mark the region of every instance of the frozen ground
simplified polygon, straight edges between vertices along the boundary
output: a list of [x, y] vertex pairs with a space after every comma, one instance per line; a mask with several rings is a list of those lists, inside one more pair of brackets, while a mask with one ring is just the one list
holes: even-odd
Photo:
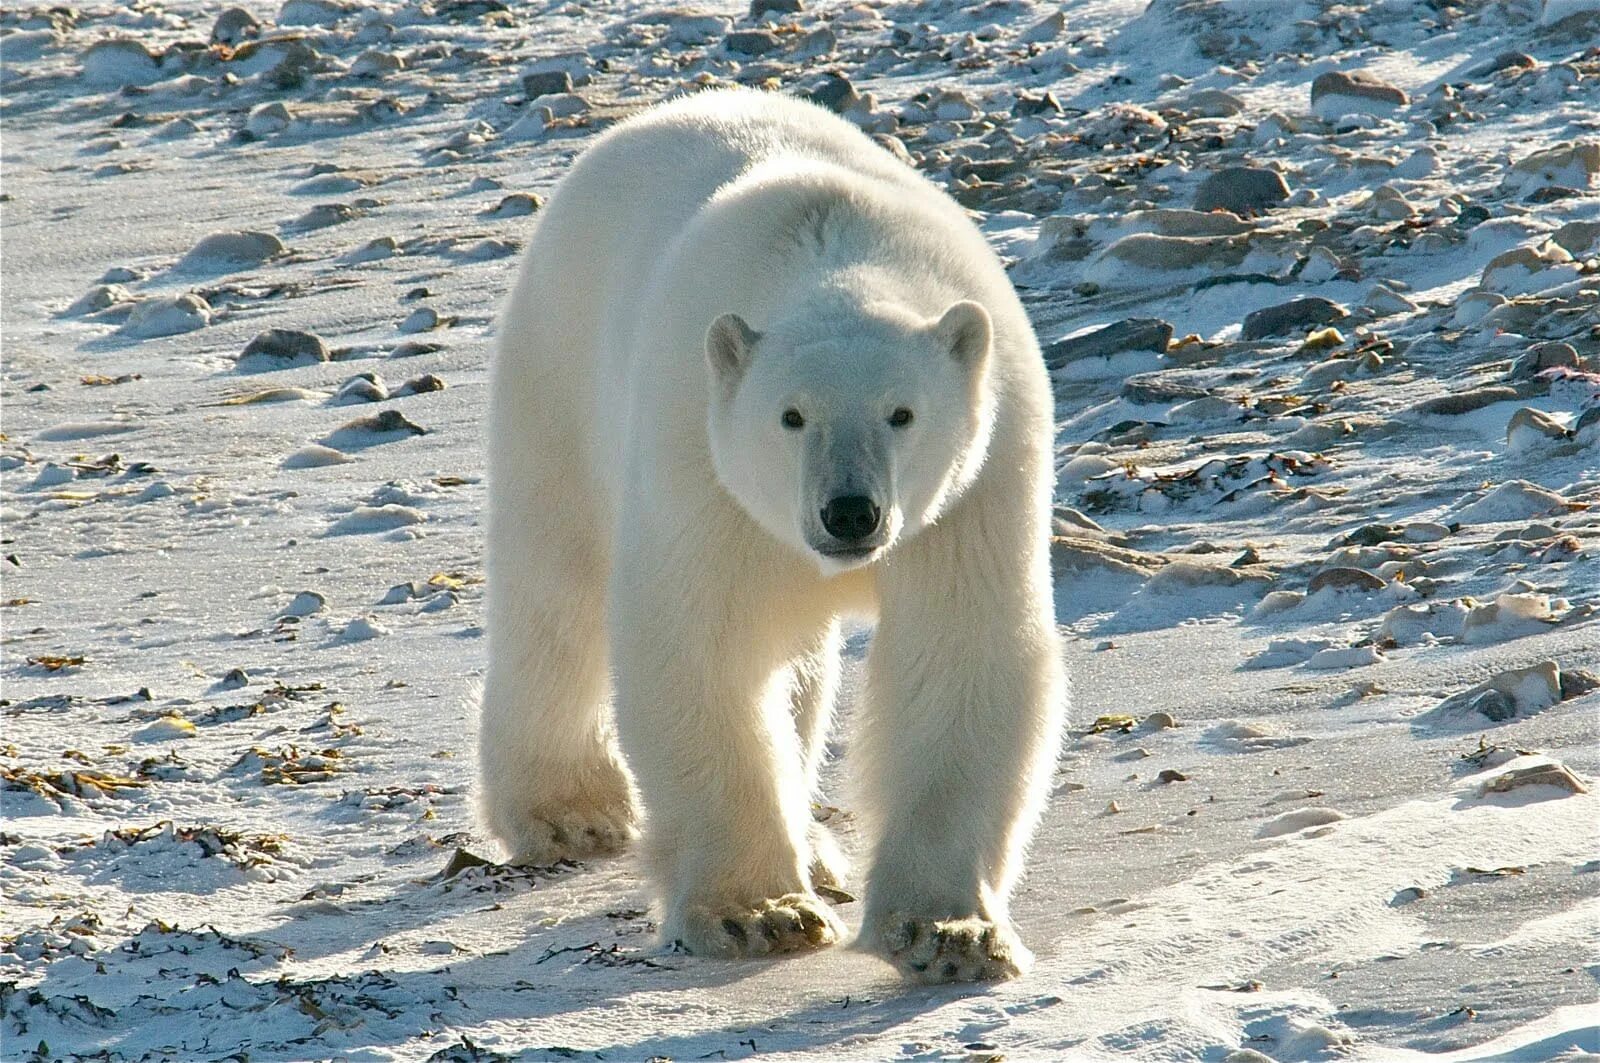
[[[1600, 1054], [1600, 844], [1597, 840], [1600, 562], [1600, 12], [1591, 0], [1391, 3], [1249, 0], [826, 4], [751, 18], [744, 5], [291, 0], [238, 15], [178, 0], [8, 10], [0, 18], [4, 103], [3, 832], [0, 836], [0, 1054], [9, 1059], [1233, 1059], [1554, 1059]], [[537, 204], [595, 129], [685, 86], [729, 80], [818, 92], [980, 211], [1033, 311], [1060, 389], [1058, 599], [1076, 691], [1071, 738], [1015, 914], [1040, 963], [1026, 980], [974, 991], [904, 989], [879, 962], [847, 952], [738, 966], [655, 952], [634, 862], [540, 869], [461, 867], [458, 850], [494, 857], [472, 824], [472, 683], [481, 673], [481, 416], [490, 323]], [[849, 793], [837, 768], [828, 817], [849, 836]], [[1123, 319], [1148, 319], [1094, 339], [1057, 342]]]

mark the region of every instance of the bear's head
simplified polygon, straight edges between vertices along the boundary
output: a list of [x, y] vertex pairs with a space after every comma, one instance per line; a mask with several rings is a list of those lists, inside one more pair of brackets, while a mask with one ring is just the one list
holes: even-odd
[[738, 314], [724, 314], [711, 323], [705, 339], [711, 379], [709, 434], [712, 459], [721, 483], [751, 517], [775, 537], [812, 557], [826, 575], [866, 564], [936, 520], [943, 508], [975, 477], [986, 452], [991, 421], [990, 372], [993, 327], [989, 313], [976, 302], [958, 301], [930, 320], [893, 305], [846, 305], [806, 306], [756, 331]]

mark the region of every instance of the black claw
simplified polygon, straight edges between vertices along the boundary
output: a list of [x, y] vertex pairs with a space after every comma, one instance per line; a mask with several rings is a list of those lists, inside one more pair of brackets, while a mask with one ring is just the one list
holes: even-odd
[[722, 922], [722, 927], [729, 936], [736, 939], [739, 943], [744, 944], [748, 940], [746, 931], [744, 927], [732, 918], [725, 918]]

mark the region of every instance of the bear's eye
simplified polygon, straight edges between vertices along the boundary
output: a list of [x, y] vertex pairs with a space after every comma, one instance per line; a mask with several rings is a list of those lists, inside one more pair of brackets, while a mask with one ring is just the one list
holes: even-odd
[[781, 423], [786, 429], [793, 430], [799, 430], [803, 428], [805, 423], [804, 418], [797, 409], [789, 408], [784, 411], [781, 418]]
[[888, 424], [894, 428], [902, 428], [910, 424], [913, 418], [912, 411], [907, 408], [901, 407], [894, 409], [888, 419]]

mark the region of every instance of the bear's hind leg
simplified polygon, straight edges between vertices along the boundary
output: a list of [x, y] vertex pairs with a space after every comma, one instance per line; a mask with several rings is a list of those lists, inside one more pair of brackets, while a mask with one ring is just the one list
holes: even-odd
[[633, 796], [605, 710], [608, 692], [607, 640], [604, 619], [606, 577], [604, 563], [591, 546], [573, 545], [563, 551], [550, 536], [539, 543], [501, 543], [499, 566], [491, 552], [490, 666], [484, 692], [480, 733], [480, 804], [487, 829], [506, 846], [513, 863], [539, 865], [615, 852], [636, 836]]

